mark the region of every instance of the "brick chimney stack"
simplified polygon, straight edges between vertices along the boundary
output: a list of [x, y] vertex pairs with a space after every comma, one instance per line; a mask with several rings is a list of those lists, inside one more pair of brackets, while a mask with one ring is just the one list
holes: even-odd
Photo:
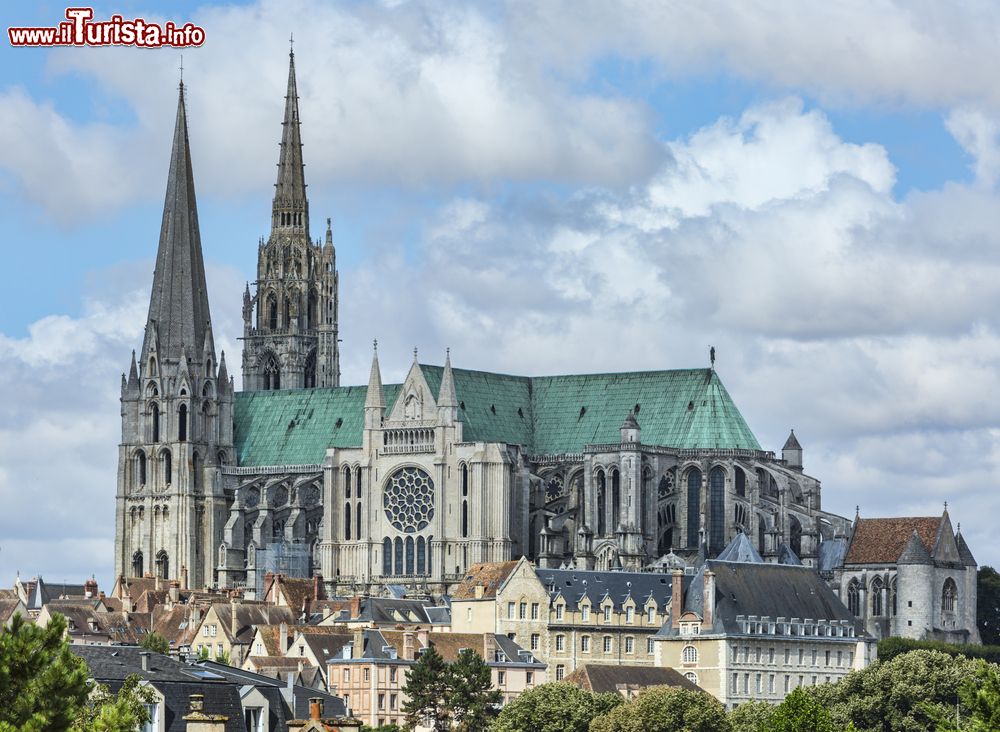
[[362, 597], [357, 595], [356, 595], [351, 598], [350, 605], [350, 610], [351, 620], [355, 619], [359, 617], [361, 611]]
[[670, 616], [672, 628], [678, 629], [683, 607], [683, 572], [679, 569], [674, 569], [672, 573], [672, 587]]
[[324, 708], [323, 698], [315, 697], [309, 699], [310, 711], [310, 719], [314, 721], [319, 721], [322, 716]]

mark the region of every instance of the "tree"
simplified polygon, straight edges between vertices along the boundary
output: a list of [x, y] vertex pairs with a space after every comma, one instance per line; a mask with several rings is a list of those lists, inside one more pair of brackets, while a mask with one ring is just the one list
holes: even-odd
[[762, 732], [768, 729], [767, 725], [775, 711], [775, 707], [764, 701], [753, 700], [741, 704], [729, 713], [728, 718], [732, 732]]
[[92, 687], [89, 670], [83, 660], [71, 652], [65, 636], [66, 624], [64, 617], [56, 613], [45, 628], [26, 622], [17, 613], [8, 629], [0, 628], [0, 732], [91, 732], [132, 732], [148, 719], [144, 705], [149, 698], [150, 691], [140, 688], [137, 678], [127, 680], [117, 695], [113, 695], [104, 687]]
[[937, 711], [953, 714], [963, 684], [974, 676], [978, 662], [960, 656], [956, 657], [937, 651], [917, 650], [894, 657], [888, 661], [877, 661], [863, 670], [851, 672], [838, 682], [810, 687], [803, 691], [829, 710], [836, 729], [842, 729], [852, 724], [859, 730], [892, 731], [933, 729]]
[[215, 662], [224, 665], [231, 665], [231, 661], [230, 654], [224, 650], [220, 650], [216, 655]]
[[594, 720], [590, 726], [590, 732], [729, 732], [730, 728], [724, 706], [710, 694], [677, 687], [662, 686], [648, 688], [627, 703]]
[[148, 651], [158, 653], [165, 655], [169, 654], [170, 648], [169, 643], [166, 638], [154, 632], [152, 632], [144, 636], [139, 646]]
[[450, 715], [446, 703], [450, 685], [448, 665], [432, 646], [423, 650], [416, 662], [410, 669], [404, 686], [402, 690], [408, 699], [402, 706], [407, 726], [412, 728], [422, 723], [429, 724], [435, 731], [447, 729]]
[[809, 730], [813, 732], [835, 732], [837, 728], [834, 724], [830, 712], [815, 698], [807, 694], [802, 687], [798, 687], [785, 697], [784, 701], [776, 709], [761, 729], [765, 732], [798, 732], [802, 730]]
[[975, 673], [962, 684], [959, 694], [959, 703], [951, 708], [932, 706], [927, 709], [928, 715], [935, 721], [938, 732], [991, 732], [1000, 728], [1000, 666], [982, 661], [977, 661]]
[[566, 682], [555, 682], [541, 685], [523, 693], [504, 707], [491, 728], [491, 732], [587, 732], [592, 720], [622, 704], [623, 700], [619, 694], [592, 694]]
[[982, 643], [986, 645], [1000, 645], [1000, 573], [996, 572], [991, 566], [983, 566], [978, 570], [977, 593], [977, 623], [980, 633]]
[[446, 703], [447, 708], [460, 730], [467, 731], [476, 731], [486, 729], [497, 714], [503, 699], [502, 691], [492, 687], [491, 669], [480, 655], [471, 649], [463, 649], [456, 660], [449, 667], [449, 681], [450, 688]]

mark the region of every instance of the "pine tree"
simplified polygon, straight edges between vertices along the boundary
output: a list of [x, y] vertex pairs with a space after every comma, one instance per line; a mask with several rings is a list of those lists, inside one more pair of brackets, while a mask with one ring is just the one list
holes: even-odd
[[492, 687], [491, 669], [478, 653], [470, 649], [463, 649], [456, 660], [449, 666], [450, 686], [446, 705], [459, 729], [471, 731], [486, 729], [498, 713], [502, 700], [502, 692]]
[[94, 730], [105, 732], [131, 732], [147, 720], [144, 704], [151, 699], [151, 691], [140, 686], [138, 677], [127, 679], [116, 696], [103, 687], [91, 688], [89, 669], [83, 659], [73, 654], [65, 637], [66, 622], [62, 615], [54, 614], [45, 628], [24, 621], [18, 613], [13, 619], [9, 628], [0, 627], [0, 732], [80, 732]]
[[405, 684], [402, 690], [407, 699], [402, 708], [405, 715], [407, 726], [412, 728], [422, 723], [430, 726], [435, 731], [448, 729], [450, 715], [446, 703], [451, 681], [448, 665], [433, 647], [428, 647], [422, 652], [414, 665], [410, 667]]

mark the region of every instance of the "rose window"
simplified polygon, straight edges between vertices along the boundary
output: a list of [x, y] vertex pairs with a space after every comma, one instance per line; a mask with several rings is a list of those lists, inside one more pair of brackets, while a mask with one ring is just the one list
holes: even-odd
[[433, 481], [429, 475], [421, 469], [413, 467], [404, 467], [394, 472], [390, 477], [384, 489], [383, 504], [386, 515], [393, 527], [400, 531], [411, 533], [421, 530], [428, 526], [434, 514], [433, 503]]

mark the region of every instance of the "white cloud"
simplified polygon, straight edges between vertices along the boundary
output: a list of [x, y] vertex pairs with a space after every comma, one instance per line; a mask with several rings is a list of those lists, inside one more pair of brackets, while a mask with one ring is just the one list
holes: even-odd
[[973, 168], [977, 184], [992, 189], [1000, 175], [1000, 124], [995, 116], [991, 116], [979, 110], [964, 108], [953, 110], [946, 119], [947, 128], [959, 143], [973, 159]]

